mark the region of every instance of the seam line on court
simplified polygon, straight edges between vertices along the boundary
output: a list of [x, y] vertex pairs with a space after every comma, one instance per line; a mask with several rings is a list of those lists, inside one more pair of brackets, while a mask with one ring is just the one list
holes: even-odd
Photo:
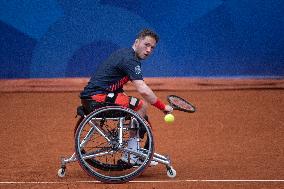
[[[159, 183], [184, 182], [284, 182], [284, 180], [162, 180], [160, 181], [130, 181], [130, 183]], [[25, 181], [27, 182], [21, 181], [2, 181], [4, 182], [0, 182], [0, 184], [58, 184], [77, 183], [102, 183], [99, 181], [68, 181], [60, 182], [53, 181], [55, 182], [49, 181]]]

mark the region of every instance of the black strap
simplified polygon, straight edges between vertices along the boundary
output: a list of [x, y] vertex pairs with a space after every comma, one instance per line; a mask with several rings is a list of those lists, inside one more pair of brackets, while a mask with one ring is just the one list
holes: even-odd
[[110, 103], [115, 103], [115, 101], [117, 97], [118, 94], [116, 93], [108, 93], [106, 97], [105, 102]]

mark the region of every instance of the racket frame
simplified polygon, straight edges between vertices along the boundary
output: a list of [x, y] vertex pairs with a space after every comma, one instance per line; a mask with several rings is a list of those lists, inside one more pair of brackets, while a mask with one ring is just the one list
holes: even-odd
[[[171, 106], [172, 106], [174, 110], [177, 110], [189, 113], [194, 113], [196, 110], [195, 106], [186, 100], [178, 96], [174, 95], [169, 95], [168, 97], [167, 95], [167, 100]], [[172, 97], [178, 99], [182, 101], [191, 107], [191, 109], [185, 109], [178, 106], [173, 103], [170, 99]]]

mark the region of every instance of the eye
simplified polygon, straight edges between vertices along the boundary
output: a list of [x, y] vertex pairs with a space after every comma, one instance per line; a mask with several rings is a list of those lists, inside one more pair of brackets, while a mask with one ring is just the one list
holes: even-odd
[[153, 46], [149, 43], [145, 43], [146, 48], [147, 47], [151, 47], [152, 50], [153, 48], [154, 50], [155, 46]]
[[145, 46], [150, 47], [152, 45], [149, 43], [145, 43]]

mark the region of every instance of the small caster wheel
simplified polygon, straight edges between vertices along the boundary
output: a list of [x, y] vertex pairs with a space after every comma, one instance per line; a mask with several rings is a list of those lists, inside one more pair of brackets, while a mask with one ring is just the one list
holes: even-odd
[[62, 178], [64, 177], [66, 173], [66, 169], [64, 168], [60, 168], [58, 171], [58, 176]]
[[175, 178], [176, 176], [176, 170], [174, 170], [172, 166], [168, 168], [167, 171], [167, 176], [171, 178]]

